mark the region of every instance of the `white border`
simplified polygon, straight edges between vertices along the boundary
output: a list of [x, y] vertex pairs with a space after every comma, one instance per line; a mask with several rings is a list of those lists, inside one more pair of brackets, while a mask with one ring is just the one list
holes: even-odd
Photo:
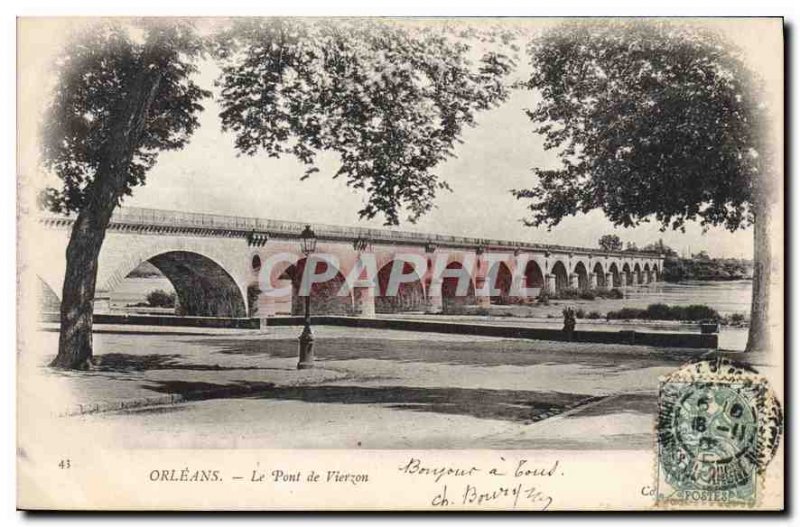
[[[179, 2], [160, 0], [138, 0], [134, 2], [33, 0], [23, 3], [3, 2], [0, 32], [2, 50], [0, 92], [0, 159], [6, 170], [0, 186], [0, 231], [2, 280], [0, 284], [0, 335], [3, 355], [2, 382], [2, 494], [2, 519], [4, 525], [18, 524], [29, 520], [108, 521], [110, 517], [29, 517], [15, 511], [16, 493], [15, 468], [15, 426], [16, 290], [16, 206], [15, 45], [17, 16], [187, 15], [200, 16], [272, 15], [311, 15], [342, 16], [364, 15], [411, 16], [785, 16], [792, 33], [792, 48], [796, 47], [800, 22], [800, 2], [771, 0], [736, 2], [677, 0], [666, 2], [592, 0], [544, 2], [516, 2], [509, 0], [464, 0], [434, 3], [429, 0], [407, 0], [389, 3], [343, 0], [332, 2], [297, 0], [281, 3], [238, 0]], [[325, 517], [326, 522], [398, 521], [461, 523], [465, 517], [396, 518], [350, 517]], [[168, 522], [208, 522], [196, 517], [160, 517], [124, 517], [127, 523], [155, 526]], [[795, 183], [786, 219], [791, 227], [791, 242], [794, 249], [798, 246], [798, 189]], [[658, 519], [687, 526], [730, 521], [728, 517], [673, 517]], [[248, 516], [236, 519], [277, 524], [296, 524], [299, 518], [283, 516], [268, 518]], [[800, 143], [794, 133], [786, 150], [794, 152], [790, 173], [795, 173]], [[641, 522], [644, 518], [640, 515], [635, 517], [592, 517], [593, 520], [609, 523], [623, 521]], [[504, 520], [534, 522], [570, 519], [562, 517], [525, 517], [517, 515]], [[787, 59], [792, 73], [798, 68], [797, 52], [790, 49]], [[786, 122], [796, 123], [797, 105], [793, 100]], [[789, 327], [800, 328], [800, 314], [794, 309]], [[794, 351], [797, 333], [796, 328], [787, 346], [787, 355]], [[794, 485], [786, 503], [797, 503], [798, 486]], [[498, 517], [479, 516], [473, 523], [490, 524]], [[789, 377], [796, 380], [800, 375], [796, 357]], [[212, 516], [204, 518], [215, 524], [227, 521], [229, 517]], [[798, 284], [792, 279], [789, 301], [796, 297]], [[793, 413], [794, 397], [784, 405]], [[755, 523], [763, 518], [745, 517], [740, 519]], [[794, 455], [791, 469], [796, 468], [798, 457]], [[796, 261], [796, 249], [792, 250], [791, 261]], [[784, 437], [794, 438], [790, 429]]]

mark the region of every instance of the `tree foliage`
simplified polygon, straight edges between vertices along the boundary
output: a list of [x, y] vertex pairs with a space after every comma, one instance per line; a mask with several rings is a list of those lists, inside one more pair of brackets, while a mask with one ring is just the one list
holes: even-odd
[[651, 252], [657, 254], [668, 256], [677, 256], [678, 254], [675, 250], [670, 247], [663, 242], [663, 239], [659, 239], [658, 241], [645, 245], [641, 250], [645, 252]]
[[619, 237], [619, 236], [611, 234], [607, 234], [602, 236], [598, 241], [598, 246], [602, 249], [608, 251], [621, 251], [623, 248], [623, 243]]
[[307, 166], [304, 178], [318, 171], [316, 154], [326, 151], [338, 154], [340, 166], [333, 177], [344, 177], [348, 186], [366, 191], [367, 200], [359, 215], [370, 219], [381, 213], [387, 224], [398, 224], [400, 214], [406, 209], [412, 222], [430, 209], [437, 190], [449, 188], [434, 172], [437, 165], [452, 155], [464, 127], [474, 125], [476, 112], [491, 108], [506, 99], [509, 91], [505, 80], [514, 65], [512, 56], [504, 51], [510, 35], [474, 30], [451, 30], [441, 25], [413, 25], [381, 20], [335, 20], [259, 19], [239, 22], [217, 40], [216, 53], [223, 68], [220, 80], [223, 128], [235, 134], [235, 146], [241, 153], [253, 155], [261, 151], [273, 157], [291, 154]]
[[112, 157], [114, 130], [131, 113], [128, 107], [132, 91], [142, 84], [142, 78], [147, 75], [156, 76], [156, 89], [146, 115], [141, 135], [133, 137], [128, 162], [115, 163], [115, 168], [121, 172], [113, 175], [119, 182], [115, 205], [136, 186], [143, 184], [148, 170], [154, 165], [160, 151], [182, 149], [198, 125], [197, 114], [202, 108], [198, 101], [211, 94], [191, 81], [196, 69], [193, 61], [202, 51], [202, 45], [189, 24], [181, 22], [158, 23], [150, 21], [132, 28], [111, 22], [96, 26], [76, 36], [56, 62], [59, 79], [44, 118], [42, 138], [42, 157], [45, 167], [60, 177], [62, 188], [47, 188], [41, 197], [43, 206], [54, 212], [78, 212], [92, 199], [100, 167]]
[[731, 48], [714, 35], [674, 22], [636, 21], [614, 22], [572, 22], [551, 30], [532, 43], [528, 49], [533, 71], [525, 86], [542, 94], [541, 102], [527, 114], [546, 139], [545, 148], [556, 149], [563, 165], [555, 170], [533, 169], [538, 179], [532, 188], [514, 191], [518, 198], [530, 199], [531, 225], [555, 225], [567, 216], [600, 208], [614, 224], [629, 227], [654, 219], [663, 228], [683, 229], [685, 222], [696, 220], [704, 225], [722, 225], [732, 231], [751, 223], [754, 179], [763, 171], [760, 138], [761, 109], [756, 103], [748, 72]]

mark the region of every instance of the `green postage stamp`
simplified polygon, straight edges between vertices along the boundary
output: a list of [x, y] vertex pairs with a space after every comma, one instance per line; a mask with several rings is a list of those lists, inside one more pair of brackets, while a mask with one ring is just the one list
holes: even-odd
[[779, 443], [783, 423], [781, 407], [765, 379], [750, 366], [719, 358], [700, 361], [683, 367], [662, 380], [659, 395], [659, 412], [657, 424], [658, 454], [658, 475], [657, 502], [665, 506], [717, 505], [722, 506], [756, 506], [758, 499], [759, 477], [772, 457]]

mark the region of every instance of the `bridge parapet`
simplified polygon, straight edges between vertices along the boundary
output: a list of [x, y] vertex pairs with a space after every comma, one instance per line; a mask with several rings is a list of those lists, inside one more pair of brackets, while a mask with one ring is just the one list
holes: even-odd
[[[254, 245], [264, 245], [270, 238], [290, 240], [299, 238], [305, 223], [288, 221], [215, 214], [186, 212], [146, 208], [122, 207], [115, 210], [109, 230], [148, 232], [154, 234], [188, 234], [197, 236], [242, 237], [255, 241]], [[472, 250], [477, 251], [498, 251], [517, 253], [521, 251], [536, 252], [549, 252], [561, 254], [624, 259], [637, 258], [663, 260], [663, 255], [640, 251], [607, 251], [600, 249], [538, 243], [436, 234], [431, 234], [385, 229], [340, 226], [325, 224], [311, 224], [318, 238], [323, 241], [352, 243], [358, 239], [368, 240], [372, 244], [400, 245]], [[75, 219], [69, 216], [44, 215], [41, 220], [45, 225], [57, 227], [69, 227]]]

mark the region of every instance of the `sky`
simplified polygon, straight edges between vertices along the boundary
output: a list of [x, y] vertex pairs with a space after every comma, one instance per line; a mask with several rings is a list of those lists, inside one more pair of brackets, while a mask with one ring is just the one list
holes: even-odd
[[[595, 247], [603, 234], [616, 234], [625, 242], [634, 242], [640, 247], [661, 239], [680, 253], [694, 253], [703, 250], [714, 256], [751, 258], [753, 232], [749, 229], [734, 233], [714, 228], [705, 233], [698, 224], [690, 224], [685, 233], [671, 231], [661, 232], [656, 224], [645, 224], [636, 228], [615, 228], [600, 211], [568, 218], [552, 229], [527, 227], [521, 222], [526, 216], [527, 201], [515, 199], [510, 191], [535, 185], [532, 167], [546, 168], [559, 166], [555, 154], [544, 150], [542, 137], [535, 133], [523, 109], [535, 106], [538, 96], [531, 92], [517, 92], [500, 107], [478, 114], [476, 126], [466, 130], [453, 158], [439, 166], [437, 172], [452, 188], [452, 192], [439, 191], [433, 209], [413, 225], [401, 215], [401, 224], [394, 229], [485, 238], [589, 247]], [[161, 153], [157, 166], [150, 171], [145, 186], [135, 189], [134, 196], [126, 200], [125, 205], [245, 216], [349, 226], [383, 227], [383, 219], [359, 220], [357, 213], [365, 202], [366, 194], [347, 187], [344, 180], [331, 178], [338, 167], [335, 155], [320, 156], [320, 172], [301, 182], [305, 168], [290, 156], [276, 160], [265, 155], [247, 156], [237, 155], [233, 145], [233, 135], [221, 132], [216, 101], [205, 100], [200, 126], [188, 146], [181, 151]], [[210, 87], [218, 69], [212, 64], [203, 64], [201, 82]]]
[[[658, 224], [648, 223], [635, 228], [615, 228], [600, 211], [568, 218], [552, 229], [527, 227], [521, 222], [526, 216], [526, 201], [517, 201], [509, 191], [535, 185], [532, 168], [557, 167], [556, 154], [544, 150], [542, 138], [533, 132], [533, 125], [523, 111], [536, 105], [537, 93], [518, 90], [500, 107], [477, 114], [477, 126], [466, 129], [452, 159], [439, 165], [436, 173], [452, 187], [452, 192], [439, 191], [434, 208], [414, 225], [404, 220], [395, 229], [496, 239], [590, 247], [595, 247], [603, 234], [616, 234], [625, 242], [634, 242], [640, 247], [661, 239], [680, 253], [690, 254], [705, 250], [712, 256], [752, 258], [753, 245], [751, 228], [732, 233], [720, 228], [711, 228], [705, 233], [699, 224], [689, 223], [684, 233], [669, 230], [661, 233]], [[194, 212], [226, 214], [348, 226], [383, 227], [383, 219], [359, 220], [357, 213], [365, 203], [365, 194], [348, 188], [344, 180], [335, 180], [331, 177], [338, 167], [335, 156], [326, 154], [319, 156], [319, 172], [301, 182], [304, 168], [291, 157], [276, 160], [265, 155], [239, 156], [234, 148], [232, 135], [221, 132], [217, 102], [207, 99], [200, 117], [201, 124], [187, 147], [180, 151], [162, 153], [157, 164], [148, 174], [146, 186], [134, 188], [134, 196], [126, 199], [123, 206], [149, 207]], [[204, 87], [211, 89], [219, 69], [211, 62], [202, 62], [197, 80]], [[33, 68], [47, 63], [40, 57], [48, 54], [44, 43], [31, 43], [31, 54], [37, 56], [22, 65]], [[771, 47], [758, 33], [744, 35], [737, 29], [733, 34], [741, 40]], [[23, 93], [23, 97], [35, 97], [30, 93]]]

